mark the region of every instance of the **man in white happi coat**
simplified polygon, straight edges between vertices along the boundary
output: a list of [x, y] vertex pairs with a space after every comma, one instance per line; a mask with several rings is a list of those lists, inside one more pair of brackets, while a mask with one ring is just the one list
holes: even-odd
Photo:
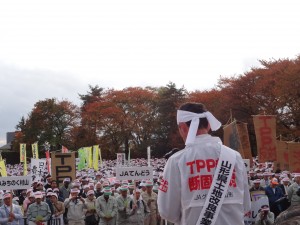
[[[212, 137], [209, 133], [210, 129], [217, 130], [222, 124], [209, 112], [208, 112], [203, 104], [191, 103], [185, 103], [177, 112], [177, 120], [180, 134], [185, 142], [186, 147], [170, 157], [166, 164], [158, 195], [158, 207], [161, 217], [176, 224], [194, 225], [197, 224], [212, 224], [209, 218], [215, 218], [215, 225], [244, 225], [244, 213], [250, 210], [250, 197], [246, 169], [240, 154], [222, 145], [221, 140], [217, 137]], [[223, 160], [219, 160], [221, 150], [228, 155], [234, 156], [235, 160], [234, 167], [229, 167], [231, 171], [231, 176], [227, 174], [227, 168], [225, 174], [218, 173], [216, 177], [220, 185], [224, 175], [228, 187], [227, 191], [221, 185], [212, 187], [210, 196], [208, 193], [212, 185], [214, 173], [219, 162], [227, 162]], [[222, 204], [219, 204], [221, 197], [218, 197], [220, 193], [225, 196]], [[227, 166], [222, 164], [220, 171]], [[200, 212], [206, 217], [199, 217]], [[204, 211], [202, 213], [203, 206], [206, 206]], [[219, 207], [219, 213], [217, 213], [217, 207]]]

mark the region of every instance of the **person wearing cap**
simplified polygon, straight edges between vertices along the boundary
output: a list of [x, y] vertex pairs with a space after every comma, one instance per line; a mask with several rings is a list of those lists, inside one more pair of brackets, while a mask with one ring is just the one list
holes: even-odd
[[[176, 224], [195, 224], [199, 221], [204, 224], [210, 224], [214, 220], [216, 225], [244, 225], [244, 213], [249, 211], [251, 207], [251, 203], [246, 169], [241, 154], [223, 145], [219, 137], [214, 137], [209, 134], [210, 130], [216, 131], [221, 127], [221, 123], [200, 103], [186, 103], [181, 106], [177, 112], [177, 122], [180, 135], [185, 142], [185, 148], [172, 155], [168, 160], [165, 167], [158, 193], [158, 210], [162, 218]], [[222, 179], [217, 181], [220, 185], [216, 188], [212, 185], [214, 177]], [[226, 192], [221, 186], [225, 181], [228, 187]], [[214, 176], [216, 168], [219, 168], [217, 176]], [[219, 211], [214, 210], [219, 206]], [[224, 197], [225, 193], [230, 194]], [[223, 160], [219, 160], [222, 155]]]
[[115, 198], [116, 198], [120, 195], [119, 194], [115, 188], [114, 186], [112, 187], [111, 188], [111, 192], [112, 192], [111, 196]]
[[97, 198], [96, 203], [96, 210], [99, 217], [99, 225], [115, 225], [116, 223], [116, 218], [118, 209], [117, 204], [117, 202], [115, 198], [111, 196], [112, 192], [110, 187], [107, 187], [103, 189], [103, 195]]
[[133, 193], [133, 199], [130, 201], [129, 206], [130, 210], [129, 213], [129, 220], [130, 224], [135, 225], [144, 225], [145, 223], [145, 219], [149, 212], [149, 210], [146, 203], [144, 201], [141, 196], [141, 190], [137, 189], [135, 189]]
[[42, 223], [46, 224], [50, 218], [51, 216], [51, 211], [49, 205], [45, 202], [41, 201], [43, 197], [41, 192], [35, 192], [34, 197], [35, 195], [35, 202], [28, 207], [27, 214], [28, 225], [42, 224]]
[[84, 222], [85, 214], [84, 209], [86, 209], [86, 207], [85, 202], [83, 198], [79, 196], [79, 192], [78, 188], [72, 188], [70, 192], [70, 194], [69, 198], [65, 199], [64, 204], [65, 208], [68, 209], [67, 215], [68, 223], [70, 225], [85, 225], [85, 220]]
[[117, 203], [118, 211], [117, 215], [117, 219], [116, 224], [119, 225], [130, 225], [129, 218], [128, 219], [129, 209], [129, 204], [131, 200], [130, 196], [128, 196], [128, 186], [126, 185], [122, 185], [119, 189], [121, 193], [116, 199]]
[[55, 193], [51, 193], [51, 202], [53, 206], [54, 211], [53, 213], [53, 217], [58, 217], [64, 214], [65, 212], [65, 210], [64, 203], [58, 200], [58, 195]]
[[10, 193], [6, 193], [3, 195], [3, 199], [4, 203], [0, 208], [0, 224], [3, 225], [18, 225], [20, 220], [23, 218], [23, 214], [21, 209], [20, 206], [16, 205], [17, 204], [12, 204], [11, 197], [12, 199], [12, 195]]
[[135, 186], [133, 183], [129, 183], [128, 185], [129, 193], [130, 196], [133, 196], [133, 193]]
[[294, 183], [289, 186], [288, 191], [288, 198], [291, 204], [291, 206], [300, 205], [300, 174], [295, 174], [294, 177]]
[[24, 212], [26, 212], [28, 205], [31, 201], [30, 202], [29, 197], [31, 194], [32, 192], [33, 194], [32, 189], [28, 189], [27, 191], [26, 189], [26, 198], [24, 200], [22, 206], [23, 204], [23, 208]]
[[269, 206], [267, 205], [263, 205], [259, 211], [258, 210], [258, 214], [255, 220], [255, 224], [253, 225], [273, 225], [274, 223], [275, 218], [274, 217], [274, 213], [270, 211]]
[[90, 190], [88, 185], [84, 185], [79, 194], [81, 197], [86, 198], [87, 198], [87, 192]]
[[[51, 213], [51, 216], [54, 214], [54, 209], [53, 205], [51, 201], [51, 196], [53, 192], [51, 192], [49, 191], [46, 195], [45, 201], [48, 205], [50, 209]], [[50, 218], [51, 221], [51, 217]]]
[[70, 178], [65, 178], [63, 181], [63, 186], [60, 188], [59, 192], [60, 190], [60, 196], [61, 196], [63, 201], [67, 198], [69, 197], [70, 193]]
[[250, 189], [249, 191], [251, 192], [258, 191], [265, 191], [265, 188], [264, 188], [260, 185], [261, 183], [259, 179], [257, 179], [253, 181], [253, 185]]
[[101, 196], [102, 195], [103, 195], [102, 189], [102, 185], [101, 182], [97, 182], [95, 188], [95, 197], [97, 198]]
[[153, 181], [149, 180], [147, 180], [145, 184], [146, 188], [146, 191], [141, 194], [142, 198], [146, 204], [148, 208], [150, 213], [145, 219], [145, 225], [155, 225], [157, 224], [157, 220], [161, 219], [160, 218], [158, 211], [157, 202], [157, 195], [154, 191], [153, 193]]
[[97, 225], [98, 223], [98, 218], [96, 210], [96, 200], [94, 190], [89, 190], [87, 193], [87, 198], [85, 200], [86, 209], [85, 220], [85, 224], [88, 225]]
[[288, 189], [290, 185], [290, 179], [287, 177], [283, 177], [281, 181], [281, 184], [279, 186], [281, 189], [283, 193], [286, 198], [286, 199], [283, 200], [281, 204], [282, 208], [283, 211], [290, 207], [291, 204], [289, 200], [288, 199]]
[[267, 196], [269, 201], [270, 211], [274, 213], [275, 217], [276, 218], [283, 210], [281, 204], [282, 200], [284, 200], [284, 195], [281, 189], [281, 188], [278, 187], [278, 183], [279, 185], [277, 178], [272, 178], [270, 184], [270, 185], [265, 188], [265, 193]]
[[263, 179], [261, 179], [261, 185], [264, 189], [265, 188], [270, 185], [272, 177], [272, 176], [273, 175], [268, 172], [264, 172], [263, 175]]

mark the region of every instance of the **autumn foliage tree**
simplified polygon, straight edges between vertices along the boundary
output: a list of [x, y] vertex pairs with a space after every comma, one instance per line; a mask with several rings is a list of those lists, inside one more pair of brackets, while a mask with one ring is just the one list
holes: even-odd
[[[255, 151], [256, 143], [253, 124], [252, 115], [263, 114], [277, 115], [277, 134], [282, 136], [287, 140], [294, 140], [300, 137], [300, 57], [294, 59], [260, 60], [261, 65], [237, 76], [221, 76], [216, 86], [209, 90], [197, 90], [189, 92], [183, 87], [178, 89], [175, 84], [171, 82], [161, 87], [128, 87], [121, 90], [109, 89], [90, 85], [87, 93], [78, 95], [82, 102], [80, 108], [67, 101], [58, 101], [54, 99], [47, 99], [36, 103], [27, 118], [23, 117], [17, 127], [20, 132], [18, 140], [30, 144], [36, 141], [40, 143], [48, 141], [56, 148], [63, 143], [72, 149], [99, 144], [104, 158], [115, 158], [115, 153], [124, 151], [127, 155], [130, 147], [132, 157], [146, 157], [147, 146], [151, 146], [153, 156], [160, 157], [175, 147], [183, 148], [184, 144], [178, 132], [176, 121], [176, 111], [181, 104], [188, 101], [193, 102], [201, 102], [225, 125], [231, 117], [239, 121], [247, 123], [252, 147]], [[222, 138], [223, 132], [219, 130], [213, 134]]]
[[19, 123], [16, 127], [22, 134], [17, 141], [18, 143], [20, 142], [27, 143], [28, 147], [37, 140], [40, 146], [46, 142], [47, 140], [55, 150], [61, 147], [61, 145], [72, 146], [71, 132], [74, 127], [79, 123], [79, 112], [78, 107], [70, 102], [65, 100], [59, 101], [55, 98], [38, 101], [35, 105], [31, 112], [29, 113], [28, 118], [22, 118]]

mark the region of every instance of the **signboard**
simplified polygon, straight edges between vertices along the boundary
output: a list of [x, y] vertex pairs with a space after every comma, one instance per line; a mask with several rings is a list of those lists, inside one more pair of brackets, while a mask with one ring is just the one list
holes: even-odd
[[32, 181], [41, 181], [46, 171], [47, 174], [47, 170], [46, 159], [36, 159], [32, 158], [31, 161], [31, 171]]
[[[245, 123], [239, 122], [237, 125], [237, 129], [239, 134], [240, 142], [242, 146], [243, 152], [243, 158], [248, 159], [252, 159], [252, 155], [250, 143], [249, 136], [248, 132], [247, 123]], [[254, 162], [250, 161], [251, 168], [253, 166], [252, 163]]]
[[242, 147], [238, 131], [237, 126], [237, 121], [234, 121], [230, 124], [229, 124], [223, 128], [224, 132], [224, 145], [239, 152], [241, 155], [243, 159], [244, 157], [243, 149]]
[[153, 179], [153, 168], [151, 167], [117, 167], [116, 170], [116, 178], [119, 180], [140, 180], [149, 179]]
[[31, 188], [32, 178], [31, 176], [10, 176], [8, 177], [1, 177], [0, 180], [0, 190], [20, 190], [27, 189]]
[[276, 168], [278, 168], [278, 166], [281, 170], [285, 170], [289, 171], [289, 156], [288, 143], [284, 141], [279, 141], [278, 139], [276, 143], [277, 145], [277, 159]]
[[299, 164], [300, 158], [300, 143], [296, 142], [288, 142], [288, 151], [289, 163], [289, 167], [290, 171], [296, 173], [300, 173], [300, 162]]
[[75, 152], [71, 152], [73, 153], [51, 153], [51, 163], [52, 172], [51, 174], [54, 180], [56, 180], [58, 184], [62, 183], [65, 178], [69, 178], [71, 181], [75, 179], [76, 179], [76, 177]]
[[253, 119], [256, 137], [257, 145], [257, 149], [259, 162], [274, 161], [278, 160], [277, 159], [276, 140], [276, 116], [270, 115], [256, 115], [258, 116], [253, 116]]
[[263, 197], [256, 201], [252, 202], [251, 203], [251, 211], [247, 212], [244, 217], [244, 224], [247, 225], [254, 225], [255, 223], [256, 217], [258, 216], [259, 212], [258, 212], [261, 208], [261, 206], [265, 205], [269, 205], [268, 197]]

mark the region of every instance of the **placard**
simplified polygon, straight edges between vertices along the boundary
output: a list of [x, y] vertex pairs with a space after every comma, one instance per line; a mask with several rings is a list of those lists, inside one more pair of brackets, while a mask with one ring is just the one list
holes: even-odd
[[251, 203], [251, 211], [247, 212], [244, 217], [244, 224], [247, 225], [254, 225], [255, 223], [256, 217], [259, 216], [259, 212], [258, 212], [261, 208], [261, 206], [266, 205], [270, 206], [269, 205], [268, 197], [266, 196], [265, 196], [256, 201], [252, 202]]
[[31, 176], [10, 176], [8, 177], [1, 177], [0, 180], [0, 190], [20, 190], [27, 189], [31, 188], [32, 178]]
[[250, 170], [250, 159], [243, 159], [246, 169], [247, 172], [251, 171]]
[[56, 180], [58, 184], [62, 183], [65, 178], [69, 178], [71, 181], [75, 179], [76, 179], [76, 175], [75, 152], [70, 152], [72, 153], [51, 153], [51, 162], [52, 174], [51, 174], [54, 180]]
[[153, 168], [151, 167], [117, 167], [116, 170], [116, 178], [119, 180], [140, 180], [149, 179], [153, 179]]
[[31, 171], [32, 181], [42, 181], [43, 175], [48, 172], [47, 171], [46, 159], [36, 159], [32, 158], [31, 161]]

